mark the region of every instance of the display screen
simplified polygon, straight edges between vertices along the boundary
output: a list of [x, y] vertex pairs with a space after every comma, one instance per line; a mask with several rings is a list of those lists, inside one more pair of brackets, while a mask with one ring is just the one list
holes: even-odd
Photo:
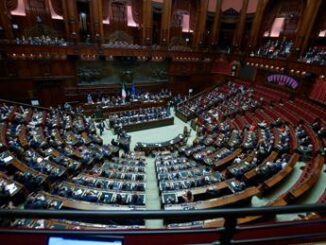
[[99, 240], [93, 239], [86, 239], [88, 238], [82, 239], [73, 238], [55, 237], [50, 237], [48, 243], [48, 245], [63, 245], [61, 244], [68, 245], [123, 245], [122, 240], [116, 239], [111, 239], [108, 241]]
[[39, 100], [32, 100], [31, 103], [32, 106], [39, 106]]

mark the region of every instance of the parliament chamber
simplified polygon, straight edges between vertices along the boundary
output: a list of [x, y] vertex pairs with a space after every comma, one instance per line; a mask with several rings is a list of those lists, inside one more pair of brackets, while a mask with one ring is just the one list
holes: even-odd
[[314, 244], [323, 244], [326, 240], [326, 23], [326, 0], [46, 0], [0, 0], [0, 244], [125, 244]]

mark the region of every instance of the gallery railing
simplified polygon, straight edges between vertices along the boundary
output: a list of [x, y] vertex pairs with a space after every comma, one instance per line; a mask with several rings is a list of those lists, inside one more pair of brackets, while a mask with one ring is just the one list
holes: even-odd
[[[276, 222], [261, 224], [241, 225], [237, 225], [237, 219], [242, 217], [253, 216], [270, 216], [282, 214], [309, 213], [309, 212], [326, 213], [326, 205], [310, 205], [296, 205], [281, 207], [242, 208], [227, 208], [204, 210], [172, 211], [149, 210], [147, 211], [78, 211], [62, 210], [58, 211], [50, 210], [18, 210], [0, 209], [0, 216], [2, 220], [9, 219], [25, 218], [44, 219], [58, 219], [81, 220], [86, 219], [89, 221], [100, 223], [109, 219], [126, 219], [130, 220], [135, 219], [173, 219], [181, 222], [186, 219], [201, 220], [217, 218], [224, 218], [224, 226], [214, 229], [157, 230], [142, 230], [136, 231], [137, 235], [174, 234], [190, 234], [210, 232], [215, 232], [220, 234], [220, 239], [213, 244], [247, 244], [295, 240], [300, 241], [301, 237], [308, 241], [314, 239], [326, 239], [326, 229], [322, 229], [322, 232], [309, 232], [309, 226], [317, 225], [326, 228], [326, 219], [310, 220], [298, 220], [290, 223], [286, 222]], [[131, 231], [126, 230], [120, 231], [109, 230], [83, 231], [42, 230], [26, 229], [16, 229], [0, 228], [0, 234], [52, 234], [74, 234], [79, 236], [100, 235], [122, 235], [135, 234], [135, 230]], [[244, 239], [235, 239], [236, 234], [245, 231], [258, 231], [264, 229], [283, 229], [291, 227], [303, 227], [307, 227], [307, 233], [292, 235], [288, 234], [280, 236], [266, 236], [257, 238], [247, 237]]]

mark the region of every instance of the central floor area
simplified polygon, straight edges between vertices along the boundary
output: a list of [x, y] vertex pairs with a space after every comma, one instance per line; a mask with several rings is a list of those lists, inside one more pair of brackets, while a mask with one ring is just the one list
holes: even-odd
[[[178, 134], [182, 134], [185, 126], [191, 129], [190, 122], [186, 123], [180, 120], [171, 109], [171, 113], [174, 117], [174, 125], [161, 127], [133, 132], [128, 133], [131, 137], [131, 142], [130, 149], [133, 150], [137, 142], [150, 143], [158, 143], [170, 140], [177, 136]], [[151, 210], [161, 210], [161, 199], [158, 186], [157, 176], [154, 163], [155, 159], [152, 157], [146, 157], [146, 161], [147, 165], [145, 170], [146, 174], [146, 209]], [[262, 197], [253, 196], [251, 203], [251, 207], [257, 207], [264, 206], [268, 203], [274, 200], [283, 193], [290, 189], [293, 184], [298, 180], [305, 164], [304, 162], [295, 165], [295, 169], [275, 190]], [[302, 204], [315, 203], [324, 191], [324, 184], [326, 181], [326, 167], [324, 164], [324, 170], [315, 186], [304, 197], [299, 200], [297, 204]], [[107, 128], [104, 132], [102, 136], [104, 144], [110, 144], [112, 139], [116, 139], [116, 136], [113, 131]], [[146, 220], [145, 224], [147, 228], [164, 228], [163, 220]], [[276, 220], [283, 221], [296, 219], [298, 215], [278, 215]], [[197, 136], [193, 129], [187, 142], [189, 146]]]
[[[171, 108], [171, 113], [174, 117], [174, 125], [167, 126], [144, 130], [127, 133], [131, 136], [131, 143], [130, 148], [132, 152], [137, 142], [152, 143], [157, 143], [167, 141], [175, 138], [178, 134], [182, 134], [185, 126], [187, 126], [190, 130], [190, 123], [186, 123], [182, 121], [177, 117], [176, 117], [174, 112]], [[159, 190], [157, 177], [154, 163], [155, 159], [151, 157], [146, 157], [146, 162], [147, 164], [145, 169], [146, 175], [146, 209], [151, 210], [161, 210], [161, 200]], [[112, 139], [117, 137], [112, 130], [105, 129], [102, 136], [104, 144], [110, 144]], [[164, 228], [163, 220], [146, 220], [146, 228]], [[195, 132], [192, 130], [188, 141], [190, 145], [196, 136]]]
[[[145, 130], [137, 131], [128, 133], [131, 137], [131, 142], [130, 149], [133, 150], [137, 142], [152, 143], [157, 143], [167, 141], [175, 138], [178, 134], [182, 134], [185, 126], [187, 126], [190, 130], [190, 123], [185, 123], [175, 116], [174, 112], [171, 108], [171, 113], [174, 117], [174, 125], [167, 126], [161, 127]], [[103, 136], [104, 144], [111, 143], [111, 139], [117, 137], [114, 135], [112, 130], [105, 130]], [[195, 133], [196, 132], [192, 131], [188, 141], [189, 144], [195, 137]]]

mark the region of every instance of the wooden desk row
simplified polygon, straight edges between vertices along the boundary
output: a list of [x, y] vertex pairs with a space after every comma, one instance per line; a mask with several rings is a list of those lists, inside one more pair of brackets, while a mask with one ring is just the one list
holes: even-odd
[[318, 180], [322, 171], [325, 159], [322, 155], [318, 154], [313, 160], [313, 162], [310, 169], [308, 166], [308, 168], [304, 170], [303, 174], [307, 174], [306, 178], [305, 178], [299, 183], [295, 185], [293, 189], [291, 189], [289, 193], [290, 197], [291, 200], [295, 200], [301, 196], [311, 188]]
[[[121, 180], [115, 179], [110, 179], [108, 178], [91, 175], [85, 174], [79, 174], [78, 176], [74, 177], [73, 181], [77, 180], [80, 178], [95, 182], [94, 183], [95, 186], [98, 181], [104, 182], [108, 182], [106, 183], [111, 184], [115, 183], [121, 185], [125, 184], [138, 185], [143, 185], [145, 190], [146, 188], [146, 183], [145, 183], [142, 181]], [[142, 191], [137, 191], [140, 192], [144, 192]]]
[[102, 112], [104, 117], [108, 117], [109, 114], [119, 112], [134, 110], [142, 108], [142, 109], [156, 107], [163, 107], [167, 106], [167, 101], [168, 103], [169, 98], [166, 99], [157, 101], [142, 102], [140, 101], [127, 103], [122, 105], [108, 106], [102, 105], [102, 103], [86, 104], [83, 105], [83, 108], [85, 115], [90, 116], [97, 112], [99, 110], [100, 110], [101, 114]]
[[[216, 228], [224, 226], [224, 219], [222, 218], [214, 218], [216, 219], [211, 219], [200, 221], [192, 222], [191, 224], [187, 223], [177, 224], [172, 224], [168, 226], [169, 229], [184, 228]], [[237, 224], [239, 225], [249, 223], [263, 218], [263, 216], [246, 216], [248, 217], [238, 218], [237, 220]], [[282, 196], [281, 196], [276, 199], [268, 203], [266, 206], [271, 207], [279, 207], [286, 206], [287, 202], [284, 200]]]
[[305, 123], [304, 128], [304, 129], [307, 134], [310, 138], [313, 146], [313, 153], [315, 154], [320, 150], [321, 146], [321, 144], [316, 134], [310, 126], [307, 126]]
[[[159, 188], [163, 193], [164, 194], [166, 192], [171, 192], [168, 190], [164, 190], [164, 187], [167, 185], [179, 186], [178, 190], [183, 189], [186, 191], [190, 189], [184, 188], [180, 188], [180, 186], [185, 187], [185, 183], [190, 184], [188, 183], [193, 183], [196, 185], [198, 185], [198, 181], [201, 181], [204, 177], [207, 184], [206, 179], [211, 183], [210, 186], [218, 185], [218, 183], [220, 183], [222, 179], [220, 174], [219, 172], [215, 172], [208, 175], [194, 176], [183, 179], [172, 180], [168, 180], [164, 179], [165, 180], [160, 180], [159, 184]], [[202, 188], [200, 187], [194, 187], [190, 190], [197, 188]]]
[[204, 201], [200, 201], [191, 203], [181, 204], [171, 204], [165, 205], [164, 209], [167, 210], [179, 210], [200, 209], [207, 209], [219, 207], [238, 203], [238, 202], [247, 200], [260, 193], [260, 192], [257, 187], [250, 187], [240, 192], [218, 198], [211, 199]]
[[181, 134], [178, 135], [178, 136], [171, 140], [159, 143], [144, 143], [138, 142], [135, 147], [135, 151], [141, 151], [145, 152], [145, 155], [154, 150], [161, 150], [161, 151], [165, 148], [173, 147], [184, 142], [186, 138]]
[[255, 156], [256, 156], [254, 152], [251, 153], [244, 158], [240, 163], [234, 163], [230, 166], [228, 167], [224, 170], [222, 172], [225, 176], [229, 176], [232, 175], [233, 169], [241, 168], [242, 165], [246, 164], [246, 162], [250, 164], [253, 160]]
[[238, 149], [236, 149], [233, 153], [222, 159], [215, 162], [213, 168], [217, 170], [219, 170], [224, 169], [226, 164], [227, 164], [236, 158], [242, 151], [239, 147]]
[[0, 186], [5, 186], [5, 189], [9, 192], [10, 196], [10, 197], [14, 197], [17, 194], [24, 189], [25, 189], [23, 185], [9, 178], [7, 175], [0, 171]]
[[145, 226], [141, 225], [134, 225], [130, 226], [126, 225], [114, 225], [96, 224], [76, 221], [66, 220], [61, 220], [51, 219], [47, 220], [27, 219], [19, 219], [14, 222], [13, 226], [20, 228], [23, 227], [23, 228], [34, 229], [44, 229], [67, 230], [77, 230], [75, 229], [82, 230], [116, 230], [116, 229], [120, 230], [145, 229]]
[[[170, 118], [167, 118], [155, 120], [146, 121], [124, 125], [121, 127], [127, 132], [132, 132], [136, 131], [143, 130], [160, 127], [172, 125], [174, 124], [174, 118], [172, 117], [168, 117]], [[115, 133], [118, 133], [119, 127], [115, 127], [114, 130]]]
[[24, 163], [17, 159], [12, 153], [8, 152], [6, 152], [8, 157], [7, 160], [7, 166], [13, 167], [14, 169], [24, 173], [30, 173], [34, 176], [42, 176], [43, 180], [42, 184], [46, 182], [48, 177], [47, 175], [40, 172], [36, 171], [33, 169], [29, 167]]
[[55, 184], [51, 187], [61, 187], [66, 186], [70, 188], [70, 189], [74, 191], [75, 190], [82, 189], [80, 190], [89, 191], [98, 192], [99, 194], [106, 193], [112, 193], [124, 195], [131, 195], [135, 193], [139, 195], [140, 195], [144, 196], [144, 192], [135, 191], [131, 191], [113, 190], [105, 190], [101, 188], [92, 187], [78, 184], [76, 183], [65, 181], [63, 181], [58, 184]]
[[299, 154], [295, 153], [291, 156], [291, 157], [287, 164], [286, 164], [285, 168], [280, 171], [276, 174], [264, 182], [260, 188], [261, 191], [265, 191], [274, 187], [275, 186], [288, 176], [293, 170], [300, 157]]
[[115, 210], [119, 211], [124, 210], [146, 210], [145, 206], [124, 205], [111, 204], [93, 203], [84, 201], [80, 201], [62, 197], [61, 196], [53, 195], [49, 193], [43, 191], [38, 194], [43, 195], [48, 199], [54, 201], [61, 202], [62, 204], [62, 208], [72, 209], [83, 210], [111, 210], [111, 211]]
[[144, 181], [145, 179], [145, 174], [141, 173], [127, 173], [114, 171], [107, 168], [107, 163], [106, 165], [105, 163], [100, 166], [94, 166], [91, 172], [99, 176], [107, 175], [109, 179], [114, 179], [125, 180], [127, 179], [134, 180], [136, 181], [138, 179]]
[[[251, 171], [245, 173], [244, 177], [246, 181], [250, 181], [255, 178], [258, 174], [257, 170], [256, 169], [257, 168], [250, 170]], [[275, 161], [278, 155], [278, 153], [274, 151], [260, 164], [261, 165], [262, 165], [268, 162], [274, 162], [274, 159]]]

